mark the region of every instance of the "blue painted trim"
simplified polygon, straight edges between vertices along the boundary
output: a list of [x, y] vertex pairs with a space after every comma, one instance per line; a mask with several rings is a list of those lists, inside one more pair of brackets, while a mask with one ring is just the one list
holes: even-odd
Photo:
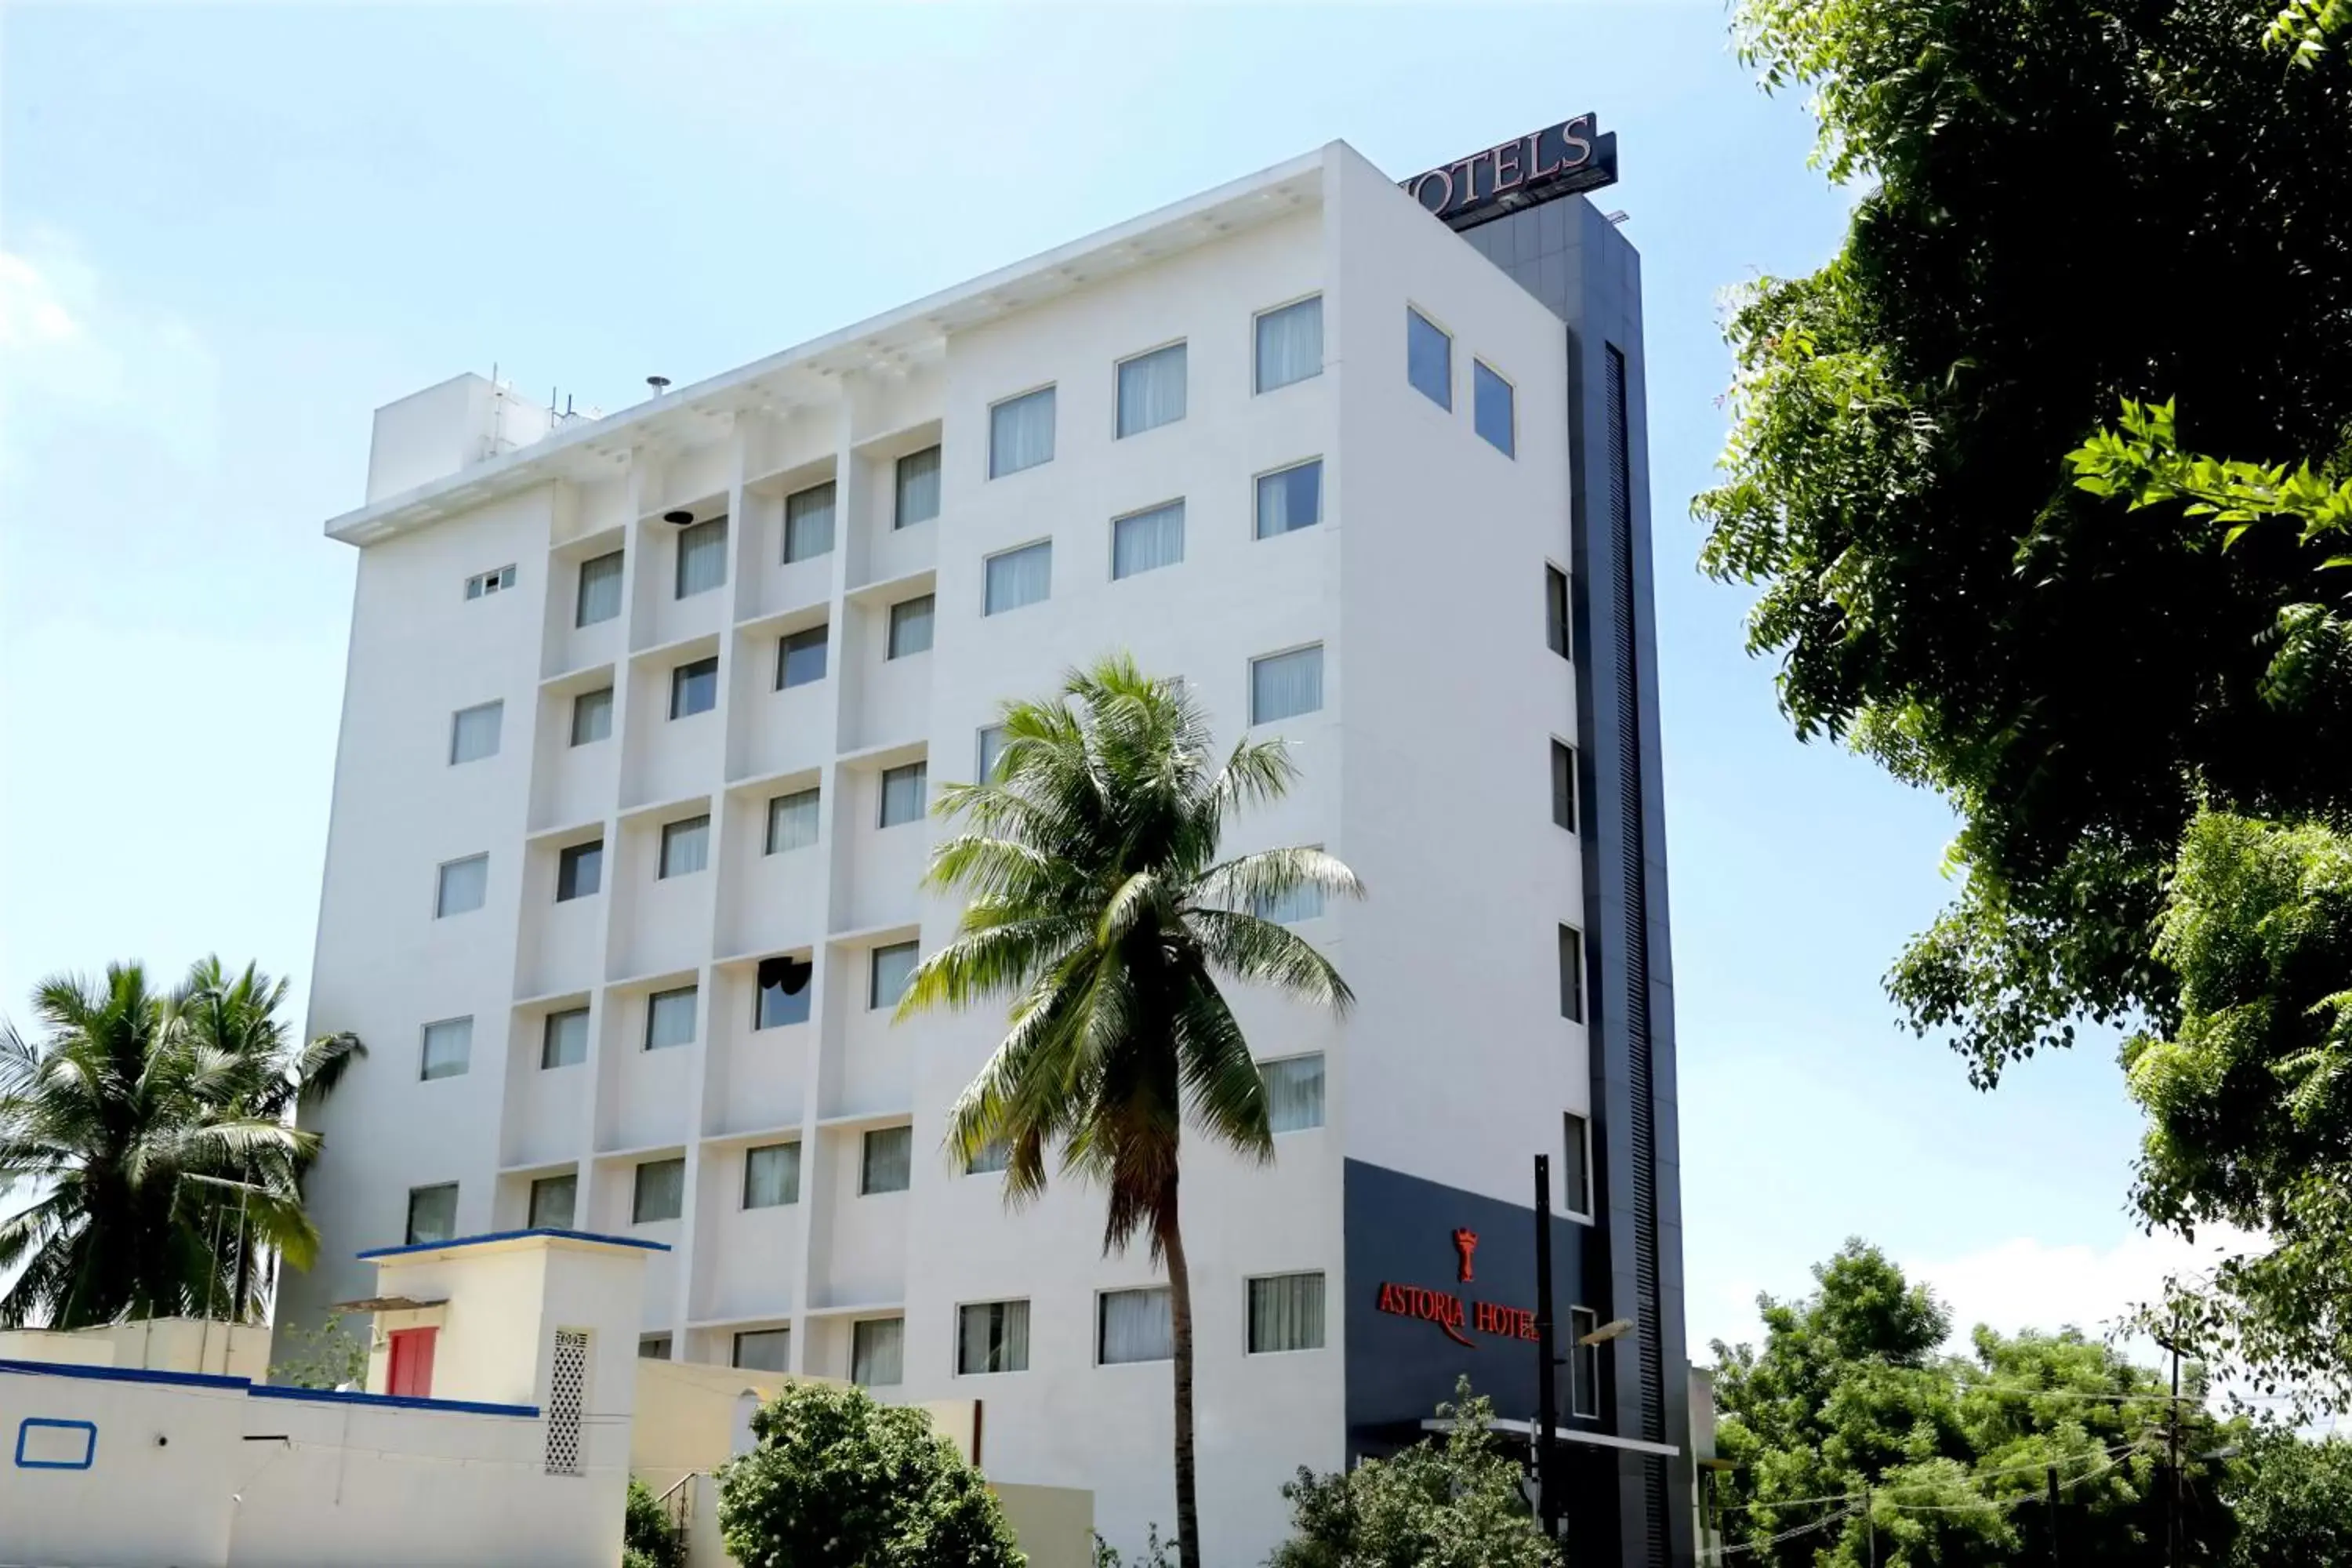
[[[99, 1430], [95, 1424], [86, 1420], [26, 1417], [20, 1422], [14, 1461], [18, 1468], [84, 1471], [93, 1468]], [[26, 1446], [28, 1436], [36, 1427], [86, 1433], [87, 1440], [83, 1456], [79, 1461], [26, 1459]]]
[[366, 1405], [378, 1407], [428, 1410], [530, 1418], [538, 1418], [541, 1410], [535, 1406], [392, 1395], [356, 1391], [326, 1390], [255, 1384], [248, 1391], [251, 1396], [260, 1398]]
[[43, 1376], [56, 1376], [92, 1380], [160, 1384], [243, 1390], [250, 1387], [250, 1379], [215, 1374], [186, 1373], [141, 1369], [0, 1359], [0, 1373]]
[[655, 1241], [558, 1228], [538, 1227], [459, 1237], [442, 1242], [411, 1244], [362, 1250], [353, 1256], [360, 1261], [474, 1247], [535, 1237], [551, 1237], [655, 1251], [671, 1251], [669, 1245]]

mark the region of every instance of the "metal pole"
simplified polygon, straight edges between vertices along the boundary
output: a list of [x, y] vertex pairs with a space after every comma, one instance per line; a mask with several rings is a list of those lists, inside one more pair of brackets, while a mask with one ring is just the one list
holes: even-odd
[[1538, 1153], [1534, 1165], [1536, 1245], [1536, 1322], [1538, 1361], [1537, 1431], [1535, 1455], [1538, 1514], [1547, 1539], [1559, 1551], [1560, 1500], [1551, 1479], [1553, 1433], [1558, 1419], [1549, 1216], [1550, 1192], [1549, 1156]]
[[2170, 1403], [2168, 1408], [2168, 1466], [2170, 1483], [2167, 1511], [2168, 1563], [2170, 1568], [2179, 1568], [2181, 1536], [2181, 1484], [2179, 1453], [2180, 1418], [2179, 1397], [2179, 1352], [2177, 1343], [2167, 1347], [2170, 1352]]

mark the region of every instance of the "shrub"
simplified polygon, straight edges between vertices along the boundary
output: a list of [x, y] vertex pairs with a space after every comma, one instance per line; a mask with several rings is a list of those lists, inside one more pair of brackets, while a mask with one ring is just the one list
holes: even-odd
[[625, 1505], [623, 1568], [686, 1568], [687, 1548], [684, 1535], [645, 1481], [633, 1476], [629, 1481]]

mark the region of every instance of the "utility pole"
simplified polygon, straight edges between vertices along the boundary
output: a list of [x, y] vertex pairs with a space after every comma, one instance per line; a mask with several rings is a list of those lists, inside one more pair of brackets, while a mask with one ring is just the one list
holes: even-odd
[[1534, 1452], [1538, 1513], [1545, 1536], [1555, 1552], [1560, 1551], [1559, 1500], [1552, 1480], [1553, 1432], [1558, 1419], [1549, 1216], [1550, 1191], [1549, 1156], [1538, 1153], [1534, 1160], [1536, 1247], [1536, 1324], [1538, 1361], [1537, 1431]]
[[2056, 1568], [2062, 1562], [2059, 1540], [2060, 1495], [2058, 1465], [2052, 1463], [2047, 1469], [2049, 1523], [2052, 1564]]
[[2181, 1506], [2182, 1496], [2179, 1451], [2180, 1427], [2180, 1385], [2179, 1355], [2176, 1331], [2175, 1342], [2167, 1346], [2170, 1353], [2170, 1398], [2168, 1418], [2169, 1489], [2167, 1511], [2168, 1568], [2179, 1568], [2182, 1532]]

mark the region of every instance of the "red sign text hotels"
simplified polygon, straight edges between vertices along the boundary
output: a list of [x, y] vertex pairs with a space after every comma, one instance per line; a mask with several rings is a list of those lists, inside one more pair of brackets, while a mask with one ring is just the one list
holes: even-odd
[[1533, 1342], [1537, 1337], [1534, 1314], [1527, 1310], [1486, 1301], [1466, 1302], [1453, 1293], [1398, 1283], [1381, 1283], [1376, 1306], [1379, 1311], [1433, 1322], [1457, 1342], [1475, 1349], [1476, 1344], [1464, 1335], [1464, 1329], [1492, 1336]]

